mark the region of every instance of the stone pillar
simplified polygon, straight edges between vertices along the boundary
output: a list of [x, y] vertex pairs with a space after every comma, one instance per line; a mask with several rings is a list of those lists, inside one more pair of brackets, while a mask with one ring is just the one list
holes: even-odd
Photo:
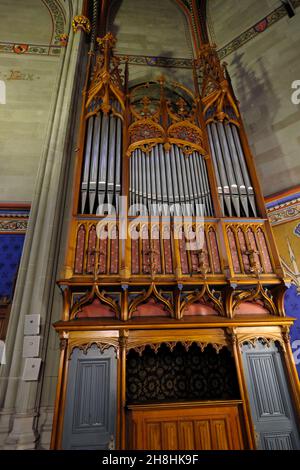
[[[72, 16], [69, 20], [69, 42], [67, 48], [62, 50], [62, 54], [57, 86], [43, 154], [41, 158], [33, 200], [28, 230], [24, 247], [8, 329], [6, 349], [6, 365], [2, 366], [0, 388], [0, 447], [7, 449], [34, 449], [38, 438], [36, 427], [36, 418], [39, 411], [39, 382], [26, 382], [22, 380], [24, 361], [22, 356], [25, 316], [29, 314], [41, 314], [41, 338], [40, 357], [46, 358], [47, 339], [52, 308], [53, 294], [55, 286], [59, 243], [63, 211], [62, 203], [65, 190], [65, 183], [67, 165], [70, 128], [74, 92], [76, 85], [78, 61], [82, 44], [81, 38], [84, 33], [80, 31], [74, 34], [71, 26]], [[81, 13], [83, 0], [73, 0], [73, 15]]]

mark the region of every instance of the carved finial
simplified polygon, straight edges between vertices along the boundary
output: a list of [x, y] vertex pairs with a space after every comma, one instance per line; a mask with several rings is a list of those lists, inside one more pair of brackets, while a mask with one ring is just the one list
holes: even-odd
[[165, 85], [166, 81], [165, 77], [166, 76], [162, 75], [158, 77], [157, 80], [160, 85], [161, 86], [163, 87]]
[[116, 39], [112, 33], [110, 32], [108, 32], [105, 36], [101, 38], [99, 36], [96, 40], [100, 47], [100, 48], [104, 48], [106, 47], [110, 48], [114, 48], [116, 44]]

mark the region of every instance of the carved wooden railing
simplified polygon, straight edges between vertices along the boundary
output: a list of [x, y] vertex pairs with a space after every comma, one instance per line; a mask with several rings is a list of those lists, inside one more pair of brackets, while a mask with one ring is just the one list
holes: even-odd
[[254, 223], [242, 223], [231, 223], [225, 225], [227, 248], [229, 255], [229, 262], [232, 277], [239, 276], [245, 276], [254, 275], [258, 276], [271, 275], [275, 273], [274, 261], [268, 239], [264, 222]]
[[101, 222], [97, 220], [77, 220], [74, 232], [74, 245], [70, 249], [69, 265], [71, 269], [70, 276], [94, 276], [98, 277], [113, 276], [127, 276], [136, 278], [152, 278], [156, 276], [175, 279], [194, 276], [209, 277], [215, 276], [223, 277], [223, 268], [217, 232], [217, 224], [213, 222], [206, 223], [199, 228], [193, 223], [188, 224], [148, 223], [128, 221], [128, 237], [124, 241], [119, 239], [119, 224]]
[[125, 240], [121, 240], [119, 234], [120, 228], [119, 223], [114, 223], [95, 218], [94, 220], [80, 219], [74, 221], [73, 246], [70, 246], [67, 278], [77, 277], [92, 278], [126, 278], [139, 280], [158, 278], [163, 281], [173, 281], [195, 279], [206, 279], [210, 281], [224, 281], [228, 279], [244, 279], [248, 277], [267, 279], [276, 277], [275, 263], [268, 240], [267, 229], [264, 221], [250, 222], [207, 221], [202, 225], [194, 223], [165, 223], [161, 221], [154, 223], [145, 223], [142, 219], [128, 220], [127, 231], [128, 235]]

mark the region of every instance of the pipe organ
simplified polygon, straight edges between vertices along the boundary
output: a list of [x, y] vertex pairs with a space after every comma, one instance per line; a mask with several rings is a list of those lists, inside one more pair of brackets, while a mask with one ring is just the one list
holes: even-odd
[[[91, 45], [83, 97], [74, 205], [64, 272], [58, 282], [63, 294], [64, 304], [61, 320], [54, 325], [62, 341], [52, 441], [52, 448], [177, 449], [187, 445], [189, 449], [251, 449], [275, 446], [271, 427], [279, 416], [269, 403], [294, 403], [297, 414], [299, 410], [298, 382], [288, 335], [293, 320], [285, 316], [283, 299], [287, 281], [284, 277], [270, 226], [264, 210], [263, 200], [237, 102], [227, 76], [214, 47], [209, 44], [202, 45], [193, 64], [194, 91], [177, 82], [167, 82], [163, 76], [149, 82], [131, 86], [128, 60], [123, 65], [114, 53], [116, 39], [109, 33]], [[286, 433], [280, 437], [280, 448], [298, 448], [299, 436], [290, 409], [281, 409]], [[266, 405], [266, 415], [257, 408], [253, 396], [257, 392]], [[280, 375], [268, 373], [280, 361]], [[267, 417], [265, 427], [261, 426], [262, 415]], [[260, 434], [259, 442], [254, 431], [256, 424]], [[276, 440], [281, 432], [276, 426]]]

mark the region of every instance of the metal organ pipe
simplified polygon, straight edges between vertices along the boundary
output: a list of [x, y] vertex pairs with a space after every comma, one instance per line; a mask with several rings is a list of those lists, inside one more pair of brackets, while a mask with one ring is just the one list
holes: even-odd
[[[181, 204], [184, 204], [185, 198], [184, 194], [183, 181], [182, 173], [181, 169], [180, 158], [181, 158], [178, 151], [177, 146], [173, 146], [174, 148], [174, 153], [177, 171], [177, 178], [179, 189], [179, 200]], [[181, 205], [181, 214], [179, 215], [182, 215], [183, 211]]]
[[162, 199], [161, 180], [160, 161], [159, 159], [158, 146], [155, 146], [154, 148], [155, 164], [156, 184], [156, 194], [157, 198], [158, 206], [159, 213], [161, 213], [162, 207]]
[[225, 166], [225, 170], [227, 175], [227, 179], [231, 201], [235, 210], [235, 214], [240, 218], [240, 202], [238, 190], [238, 185], [237, 185], [232, 164], [232, 158], [229, 147], [227, 142], [224, 127], [224, 125], [221, 121], [216, 124], [217, 128], [218, 136], [223, 156], [223, 161]]
[[90, 213], [93, 213], [95, 204], [96, 196], [97, 178], [98, 174], [99, 156], [100, 137], [101, 133], [101, 127], [102, 115], [98, 113], [95, 119], [93, 137], [92, 156], [90, 176], [89, 189], [89, 203]]
[[147, 201], [147, 184], [146, 165], [146, 156], [144, 152], [141, 152], [139, 149], [139, 158], [141, 159], [142, 163], [142, 182], [143, 202], [143, 207], [144, 205], [143, 211], [143, 215], [147, 215], [146, 208], [148, 206]]
[[156, 173], [155, 156], [154, 150], [152, 147], [150, 157], [150, 168], [151, 178], [152, 198], [153, 205], [152, 209], [152, 213], [153, 217], [158, 215], [157, 206], [157, 199], [156, 182], [156, 178], [155, 171]]
[[184, 194], [185, 199], [184, 210], [184, 215], [189, 216], [191, 216], [189, 190], [189, 186], [188, 186], [186, 169], [185, 164], [185, 160], [184, 162], [185, 157], [181, 149], [178, 149], [178, 150], [180, 157], [181, 169], [183, 178]]
[[113, 204], [114, 194], [115, 167], [116, 163], [115, 161], [116, 155], [115, 151], [116, 141], [116, 120], [113, 116], [109, 116], [109, 138], [108, 157], [108, 161], [107, 184], [107, 188], [108, 204], [111, 205]]
[[[109, 124], [109, 116], [103, 114], [102, 119], [101, 137], [100, 154], [100, 163], [98, 181], [98, 203], [100, 207], [105, 202], [107, 174], [107, 170], [108, 148]], [[103, 211], [99, 212], [103, 214]]]
[[225, 130], [228, 144], [230, 150], [230, 154], [232, 158], [232, 162], [236, 179], [237, 188], [239, 193], [239, 198], [243, 208], [245, 215], [248, 211], [248, 204], [246, 188], [245, 182], [243, 178], [239, 159], [238, 154], [236, 151], [234, 139], [231, 128], [232, 124], [230, 124], [225, 126]]
[[232, 216], [232, 208], [230, 192], [228, 179], [225, 171], [226, 163], [223, 159], [223, 155], [222, 152], [216, 124], [214, 123], [208, 125], [211, 127], [212, 133], [212, 145], [214, 149], [215, 161], [216, 167], [218, 168], [222, 190], [223, 192], [225, 205], [229, 216]]
[[174, 150], [174, 146], [171, 146], [170, 152], [171, 168], [171, 172], [172, 176], [171, 176], [173, 183], [174, 195], [175, 213], [176, 217], [181, 215], [181, 211], [179, 203], [179, 194], [180, 194], [178, 177], [176, 165], [176, 159]]
[[217, 162], [217, 159], [214, 146], [214, 140], [213, 138], [211, 125], [207, 126], [209, 141], [213, 163], [214, 164], [215, 172], [217, 183], [219, 198], [221, 206], [223, 213], [225, 213], [224, 206], [224, 197], [223, 188], [222, 186], [220, 174]]
[[168, 204], [168, 200], [167, 185], [168, 183], [166, 179], [166, 172], [164, 154], [164, 150], [163, 146], [160, 144], [158, 145], [159, 151], [159, 158], [161, 174], [161, 179], [162, 199], [163, 206], [162, 209], [164, 215], [169, 215], [165, 213], [165, 211], [164, 204]]
[[170, 206], [173, 206], [174, 204], [173, 187], [173, 181], [171, 171], [171, 166], [170, 161], [171, 155], [169, 151], [165, 152], [163, 158], [165, 159], [166, 167], [166, 184], [168, 192], [168, 201]]
[[194, 215], [198, 215], [197, 210], [197, 203], [198, 205], [197, 199], [197, 195], [196, 180], [195, 173], [193, 169], [193, 160], [194, 154], [192, 154], [187, 158], [186, 162], [189, 168], [189, 173], [191, 180], [191, 191], [193, 203], [193, 207]]
[[254, 192], [250, 179], [248, 171], [246, 164], [245, 157], [243, 152], [239, 134], [237, 129], [236, 126], [235, 126], [231, 124], [230, 126], [234, 137], [235, 142], [239, 160], [244, 178], [245, 179], [246, 187], [251, 208], [252, 208], [253, 214], [256, 218], [257, 212], [255, 200]]
[[87, 197], [89, 189], [89, 174], [90, 170], [91, 152], [92, 145], [93, 129], [95, 116], [91, 116], [88, 121], [87, 130], [86, 144], [85, 148], [84, 167], [82, 182], [81, 189], [81, 211], [83, 214], [86, 205]]
[[196, 158], [196, 160], [197, 174], [199, 179], [200, 185], [201, 190], [202, 202], [204, 209], [204, 214], [208, 213], [208, 208], [207, 193], [207, 189], [205, 183], [204, 176], [202, 172], [201, 161], [199, 158]]
[[[194, 152], [190, 155], [186, 156], [181, 149], [174, 145], [170, 148], [170, 151], [166, 151], [163, 145], [159, 144], [152, 148], [150, 152], [146, 153], [138, 149], [133, 151], [130, 158], [130, 179], [131, 201], [132, 203], [145, 205], [149, 215], [168, 215], [167, 208], [162, 205], [167, 204], [171, 210], [171, 215], [202, 216], [200, 215], [213, 216], [213, 210], [208, 179], [205, 162], [203, 158], [198, 152]], [[203, 209], [199, 208], [200, 203]], [[137, 209], [135, 213], [130, 215], [136, 215]]]
[[196, 188], [196, 194], [195, 198], [197, 206], [196, 207], [196, 215], [198, 216], [202, 215], [202, 212], [199, 206], [203, 204], [203, 200], [201, 191], [201, 187], [200, 180], [198, 175], [198, 171], [196, 162], [197, 154], [194, 152], [191, 156], [191, 161], [192, 169], [194, 176], [194, 180]]
[[146, 169], [147, 193], [146, 197], [147, 203], [148, 214], [150, 215], [151, 206], [153, 201], [152, 202], [151, 183], [150, 163], [150, 158], [149, 152], [148, 154], [144, 154]]
[[[237, 127], [231, 123], [217, 122], [219, 123], [211, 123], [207, 126], [211, 151], [216, 175], [220, 198], [223, 212], [231, 216], [235, 215], [239, 217], [244, 214], [246, 217], [257, 216], [254, 193], [251, 183]], [[242, 207], [243, 213], [241, 212]]]
[[117, 197], [120, 193], [122, 141], [122, 124], [121, 119], [113, 115], [105, 115], [101, 112], [89, 117], [87, 125], [87, 131], [85, 145], [83, 172], [81, 186], [81, 213], [100, 214], [104, 211], [97, 208], [107, 203], [115, 205], [118, 201]]
[[[118, 212], [118, 196], [120, 195], [121, 191], [121, 169], [122, 163], [121, 165], [122, 158], [121, 160], [123, 150], [122, 145], [123, 147], [122, 140], [122, 122], [120, 118], [116, 118], [116, 127], [117, 131], [116, 138], [117, 145], [116, 146], [116, 154], [115, 175], [115, 193], [116, 207]], [[120, 105], [118, 105], [116, 109], [120, 111]]]

